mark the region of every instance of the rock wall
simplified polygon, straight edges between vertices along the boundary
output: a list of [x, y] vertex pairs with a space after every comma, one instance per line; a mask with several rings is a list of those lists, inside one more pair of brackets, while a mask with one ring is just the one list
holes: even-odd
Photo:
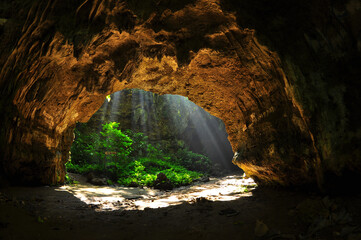
[[[257, 38], [271, 49], [277, 52], [282, 60], [282, 68], [288, 79], [286, 87], [287, 94], [296, 100], [301, 113], [306, 122], [313, 139], [322, 165], [322, 169], [327, 186], [324, 188], [343, 188], [344, 183], [359, 179], [359, 174], [361, 169], [360, 152], [360, 127], [361, 117], [358, 105], [360, 101], [360, 92], [361, 38], [361, 4], [360, 0], [338, 1], [298, 1], [294, 2], [281, 0], [271, 4], [263, 0], [258, 0], [251, 3], [246, 2], [224, 1], [222, 7], [229, 10], [236, 11], [238, 25], [257, 30]], [[262, 18], [254, 18], [254, 16], [262, 16]]]
[[72, 129], [77, 121], [86, 122], [101, 105], [106, 95], [127, 88], [138, 88], [160, 94], [176, 94], [185, 96], [208, 112], [224, 121], [235, 156], [233, 161], [260, 184], [290, 186], [310, 184], [324, 186], [325, 176], [343, 175], [344, 170], [352, 170], [355, 176], [360, 176], [360, 130], [359, 117], [357, 113], [358, 88], [360, 71], [357, 67], [360, 59], [360, 5], [358, 0], [340, 1], [299, 1], [294, 4], [289, 1], [279, 1], [273, 4], [264, 0], [251, 1], [211, 0], [184, 1], [166, 0], [157, 1], [73, 0], [49, 1], [6, 1], [1, 12], [7, 20], [2, 26], [1, 45], [1, 69], [0, 78], [2, 121], [0, 152], [2, 172], [14, 181], [45, 184], [64, 182], [64, 166], [71, 141]]

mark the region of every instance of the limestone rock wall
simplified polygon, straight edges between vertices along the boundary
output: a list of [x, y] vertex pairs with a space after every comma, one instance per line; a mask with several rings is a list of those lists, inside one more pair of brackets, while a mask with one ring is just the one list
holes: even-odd
[[[160, 94], [176, 94], [186, 96], [195, 103], [224, 121], [235, 156], [234, 161], [261, 184], [291, 186], [317, 183], [322, 187], [325, 172], [339, 173], [339, 169], [351, 168], [360, 164], [360, 160], [351, 160], [350, 156], [359, 156], [357, 149], [348, 148], [345, 157], [338, 159], [341, 151], [333, 151], [344, 146], [338, 144], [338, 134], [359, 128], [358, 117], [351, 117], [350, 111], [356, 110], [353, 104], [359, 93], [353, 84], [360, 71], [351, 66], [344, 71], [336, 63], [328, 64], [329, 54], [346, 47], [345, 51], [336, 52], [339, 64], [345, 59], [359, 60], [358, 44], [359, 32], [356, 22], [360, 19], [358, 1], [352, 0], [348, 1], [351, 5], [340, 3], [335, 14], [351, 14], [341, 23], [332, 24], [326, 21], [333, 17], [327, 1], [301, 1], [295, 6], [302, 7], [299, 15], [289, 16], [295, 8], [285, 1], [281, 6], [266, 1], [256, 0], [252, 6], [245, 1], [198, 0], [194, 1], [117, 1], [113, 0], [59, 1], [48, 0], [17, 3], [18, 13], [11, 16], [2, 27], [1, 44], [8, 46], [1, 51], [0, 78], [2, 121], [0, 154], [2, 172], [14, 180], [22, 182], [48, 184], [64, 181], [64, 166], [71, 141], [72, 129], [77, 121], [86, 122], [101, 105], [106, 95], [127, 88], [138, 88]], [[333, 129], [341, 113], [350, 125], [340, 122], [343, 130], [335, 135]], [[337, 90], [337, 81], [350, 92], [348, 106], [343, 103], [344, 94]], [[321, 22], [316, 22], [304, 12], [309, 10], [315, 15], [321, 14]], [[346, 145], [360, 138], [356, 135], [347, 135]], [[342, 72], [332, 78], [327, 78], [327, 71]], [[337, 24], [351, 26], [340, 32]], [[315, 33], [319, 35], [308, 35], [308, 27]], [[319, 51], [325, 52], [324, 59], [319, 57]], [[329, 121], [330, 115], [337, 119]], [[322, 95], [326, 89], [327, 97]], [[356, 176], [361, 171], [355, 170]]]
[[[277, 1], [270, 5], [268, 1], [260, 0], [251, 2], [243, 1], [223, 1], [223, 8], [237, 12], [237, 21], [240, 26], [257, 30], [257, 38], [272, 50], [277, 52], [282, 62], [282, 68], [287, 77], [288, 83], [286, 87], [287, 94], [295, 100], [314, 140], [314, 144], [320, 159], [327, 184], [326, 188], [338, 188], [348, 182], [358, 179], [361, 168], [360, 153], [360, 127], [361, 117], [358, 104], [360, 100], [361, 50], [361, 4], [360, 0], [336, 1]], [[262, 16], [262, 18], [254, 18], [254, 16]]]

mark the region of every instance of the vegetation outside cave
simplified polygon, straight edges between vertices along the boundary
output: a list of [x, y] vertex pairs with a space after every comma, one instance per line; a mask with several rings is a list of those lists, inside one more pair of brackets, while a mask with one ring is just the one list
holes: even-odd
[[205, 179], [209, 176], [224, 174], [230, 170], [236, 170], [241, 173], [240, 169], [230, 166], [233, 153], [227, 138], [223, 122], [207, 113], [202, 109], [181, 96], [166, 95], [162, 96], [136, 89], [120, 91], [107, 98], [103, 105], [88, 123], [78, 124], [75, 133], [76, 137], [71, 150], [71, 160], [67, 165], [68, 171], [87, 175], [90, 182], [101, 185], [106, 184], [110, 185], [117, 184], [127, 186], [144, 186], [167, 189], [189, 184], [198, 179]]

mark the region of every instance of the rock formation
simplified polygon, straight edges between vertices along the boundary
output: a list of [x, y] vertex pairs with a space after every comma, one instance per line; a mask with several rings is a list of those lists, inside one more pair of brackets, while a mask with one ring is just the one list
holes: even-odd
[[5, 1], [1, 10], [1, 40], [0, 61], [1, 117], [0, 148], [1, 170], [10, 180], [25, 183], [55, 184], [64, 181], [65, 167], [73, 136], [72, 132], [76, 121], [86, 122], [101, 105], [106, 95], [123, 89], [138, 88], [160, 94], [176, 94], [185, 96], [208, 112], [224, 121], [235, 156], [233, 161], [260, 184], [290, 186], [310, 184], [323, 188], [336, 176], [361, 176], [360, 149], [360, 117], [358, 113], [361, 42], [360, 26], [361, 4], [356, 0], [330, 2], [325, 0], [291, 2], [283, 0], [273, 4], [269, 1], [197, 0], [178, 1], [174, 0], [144, 1], [89, 0], [35, 1]]

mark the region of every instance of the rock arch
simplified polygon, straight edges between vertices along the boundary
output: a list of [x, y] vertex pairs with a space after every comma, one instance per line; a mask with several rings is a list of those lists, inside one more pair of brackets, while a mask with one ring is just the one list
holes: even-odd
[[[234, 15], [223, 11], [218, 0], [199, 0], [176, 9], [160, 8], [154, 13], [132, 11], [125, 2], [112, 0], [86, 1], [74, 6], [68, 1], [50, 1], [37, 1], [30, 7], [22, 27], [22, 33], [14, 49], [10, 51], [0, 74], [0, 84], [3, 94], [11, 97], [1, 103], [4, 107], [1, 154], [2, 171], [13, 180], [30, 183], [51, 184], [64, 182], [65, 166], [72, 140], [72, 130], [77, 121], [87, 121], [101, 105], [106, 95], [127, 88], [138, 88], [160, 94], [176, 94], [184, 96], [224, 121], [235, 156], [233, 161], [261, 184], [299, 185], [318, 182], [322, 182], [321, 163], [305, 118], [301, 109], [292, 94], [278, 56], [257, 41], [253, 30], [241, 28], [237, 23]], [[70, 22], [75, 24], [67, 26]]]

